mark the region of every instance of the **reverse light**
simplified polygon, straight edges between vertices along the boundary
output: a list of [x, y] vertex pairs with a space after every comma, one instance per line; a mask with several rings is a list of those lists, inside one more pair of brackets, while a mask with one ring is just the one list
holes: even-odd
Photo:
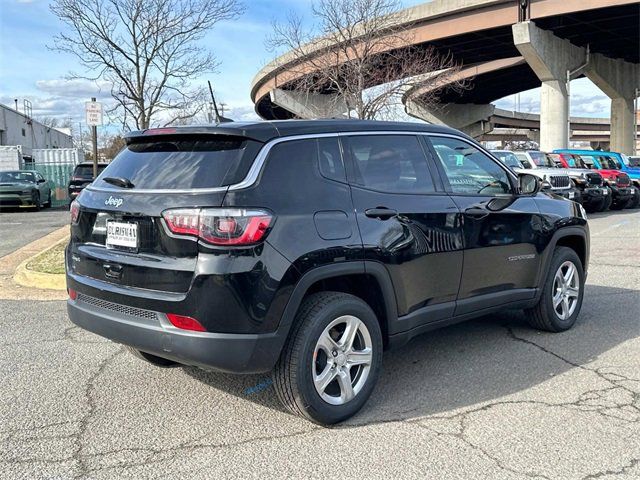
[[79, 203], [75, 200], [71, 203], [70, 208], [71, 224], [77, 224], [78, 222], [79, 217], [80, 209]]
[[162, 215], [170, 231], [175, 234], [194, 236], [207, 243], [214, 245], [243, 246], [255, 244], [262, 240], [266, 235], [273, 219], [272, 215], [264, 210], [250, 209], [233, 209], [212, 208], [208, 209], [178, 209], [165, 211]]
[[191, 317], [175, 314], [167, 314], [167, 317], [171, 324], [178, 328], [185, 330], [198, 331], [202, 332], [206, 331], [204, 327], [195, 319]]

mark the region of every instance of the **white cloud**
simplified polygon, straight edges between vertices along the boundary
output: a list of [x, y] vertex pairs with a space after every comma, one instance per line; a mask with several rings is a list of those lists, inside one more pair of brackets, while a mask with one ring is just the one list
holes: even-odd
[[47, 94], [61, 97], [74, 98], [85, 97], [88, 101], [91, 97], [104, 98], [110, 98], [110, 94], [111, 84], [106, 81], [93, 81], [82, 79], [50, 79], [48, 80], [36, 80], [36, 87], [37, 89]]

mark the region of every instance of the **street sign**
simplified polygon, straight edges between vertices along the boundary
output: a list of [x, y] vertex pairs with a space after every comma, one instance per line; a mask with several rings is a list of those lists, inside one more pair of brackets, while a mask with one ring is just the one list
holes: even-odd
[[86, 120], [87, 125], [92, 126], [97, 126], [102, 125], [103, 121], [103, 117], [102, 104], [94, 101], [85, 102], [85, 106]]

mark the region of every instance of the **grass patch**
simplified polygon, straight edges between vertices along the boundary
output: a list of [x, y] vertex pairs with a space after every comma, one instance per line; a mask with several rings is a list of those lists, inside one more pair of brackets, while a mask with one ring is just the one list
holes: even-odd
[[28, 262], [26, 266], [28, 270], [44, 273], [55, 274], [65, 274], [64, 256], [64, 252], [67, 242], [63, 241], [56, 245], [52, 248], [38, 255]]

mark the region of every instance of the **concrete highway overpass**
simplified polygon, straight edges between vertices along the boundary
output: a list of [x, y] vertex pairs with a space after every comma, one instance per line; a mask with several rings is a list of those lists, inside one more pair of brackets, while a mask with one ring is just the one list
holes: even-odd
[[[400, 17], [411, 41], [401, 47], [413, 51], [432, 45], [444, 54], [449, 53], [464, 66], [461, 72], [473, 78], [472, 88], [460, 93], [443, 93], [440, 99], [442, 105], [428, 109], [421, 108], [419, 91], [409, 92], [405, 97], [406, 111], [412, 115], [428, 121], [448, 124], [478, 136], [489, 133], [478, 129], [492, 127], [491, 122], [481, 125], [494, 100], [542, 85], [539, 129], [541, 149], [566, 148], [570, 136], [568, 113], [568, 78], [588, 77], [612, 100], [611, 119], [611, 148], [628, 153], [634, 151], [634, 101], [640, 88], [640, 2], [627, 0], [534, 0], [530, 2], [530, 14], [526, 20], [519, 22], [518, 2], [511, 0], [436, 0], [405, 10]], [[314, 74], [290, 54], [286, 53], [259, 71], [253, 82], [251, 94], [257, 114], [266, 119], [306, 117], [320, 110], [325, 100], [334, 93], [329, 91], [316, 95], [302, 95], [291, 88], [294, 81], [304, 74]], [[321, 54], [319, 50], [310, 50], [309, 56]], [[382, 57], [390, 52], [381, 52]]]

